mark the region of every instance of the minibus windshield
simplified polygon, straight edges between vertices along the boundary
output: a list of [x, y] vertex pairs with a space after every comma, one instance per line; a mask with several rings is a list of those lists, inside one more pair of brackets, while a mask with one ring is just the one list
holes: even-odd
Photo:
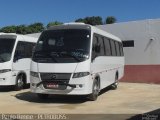
[[81, 29], [62, 29], [60, 30], [52, 30], [44, 31], [40, 37], [35, 49], [33, 56], [33, 61], [41, 63], [70, 63], [81, 62], [89, 58], [90, 44], [90, 32], [89, 30]]
[[1, 63], [5, 62], [10, 61], [13, 48], [14, 47], [15, 39], [1, 38], [0, 39], [0, 63]]

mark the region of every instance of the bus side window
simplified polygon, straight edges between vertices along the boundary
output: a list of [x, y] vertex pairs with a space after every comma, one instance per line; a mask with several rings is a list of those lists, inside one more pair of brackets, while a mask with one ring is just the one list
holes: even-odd
[[98, 48], [99, 49], [98, 37], [94, 35], [93, 39], [92, 50], [92, 60], [94, 60], [98, 55], [98, 50], [99, 52]]
[[106, 56], [111, 56], [111, 51], [110, 40], [108, 38], [104, 38], [105, 50], [106, 50], [105, 54], [106, 52]]
[[25, 57], [25, 46], [23, 42], [21, 41], [19, 41], [16, 48], [15, 52], [14, 59], [15, 60], [21, 59]]
[[100, 56], [104, 56], [105, 55], [105, 51], [104, 42], [102, 37], [99, 37], [98, 41], [100, 49], [99, 47], [100, 50], [99, 55]]
[[35, 45], [34, 43], [25, 42], [21, 41], [19, 41], [17, 45], [14, 57], [14, 61], [19, 60], [17, 59], [30, 58], [32, 57], [32, 50]]
[[117, 56], [120, 56], [120, 49], [119, 42], [115, 42], [117, 54]]
[[120, 48], [120, 52], [121, 56], [124, 56], [123, 49], [123, 44], [121, 43], [119, 43]]
[[25, 49], [25, 58], [31, 58], [32, 57], [32, 53], [34, 46], [34, 44], [32, 43], [26, 42]]
[[112, 53], [112, 56], [116, 56], [116, 49], [115, 42], [112, 40], [110, 40]]
[[35, 49], [36, 43], [31, 43], [32, 49], [32, 53], [31, 58]]

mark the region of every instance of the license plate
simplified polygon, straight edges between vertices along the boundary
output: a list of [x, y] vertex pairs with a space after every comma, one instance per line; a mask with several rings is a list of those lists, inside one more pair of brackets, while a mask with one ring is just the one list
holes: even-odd
[[59, 85], [54, 83], [49, 83], [45, 86], [48, 88], [51, 88], [56, 89], [54, 88], [59, 88]]

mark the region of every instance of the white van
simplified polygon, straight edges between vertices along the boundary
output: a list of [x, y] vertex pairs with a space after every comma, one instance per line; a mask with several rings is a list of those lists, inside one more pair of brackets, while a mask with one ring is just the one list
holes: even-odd
[[30, 83], [30, 76], [29, 78], [30, 70], [30, 64], [31, 60], [32, 52], [33, 47], [35, 46], [38, 39], [37, 38], [29, 37], [24, 35], [20, 35], [7, 33], [2, 33], [0, 36], [0, 86], [7, 86], [14, 85], [16, 90], [19, 90], [23, 88], [26, 84]]
[[76, 23], [66, 24], [58, 26], [52, 27], [42, 33], [37, 43], [33, 56], [31, 64], [31, 91], [36, 94], [41, 98], [47, 98], [49, 94], [75, 95], [89, 95], [90, 100], [96, 100], [100, 91], [101, 90], [106, 87], [112, 85], [113, 88], [117, 88], [118, 80], [123, 77], [124, 71], [124, 60], [123, 47], [122, 43], [120, 39], [112, 35], [93, 26], [89, 25]]

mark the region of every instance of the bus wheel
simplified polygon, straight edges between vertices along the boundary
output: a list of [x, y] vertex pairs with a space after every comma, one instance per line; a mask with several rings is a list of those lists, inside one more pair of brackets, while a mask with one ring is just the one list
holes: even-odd
[[93, 101], [97, 100], [100, 90], [100, 85], [98, 80], [96, 78], [95, 80], [92, 87], [92, 92], [89, 96], [89, 100]]
[[47, 94], [42, 94], [38, 93], [37, 96], [41, 99], [46, 99], [50, 96]]
[[118, 75], [116, 75], [115, 78], [115, 82], [111, 85], [111, 89], [114, 90], [116, 90], [118, 87], [119, 82], [118, 79]]
[[23, 79], [23, 75], [22, 74], [18, 76], [16, 81], [15, 90], [17, 91], [23, 89], [25, 85], [25, 83]]

